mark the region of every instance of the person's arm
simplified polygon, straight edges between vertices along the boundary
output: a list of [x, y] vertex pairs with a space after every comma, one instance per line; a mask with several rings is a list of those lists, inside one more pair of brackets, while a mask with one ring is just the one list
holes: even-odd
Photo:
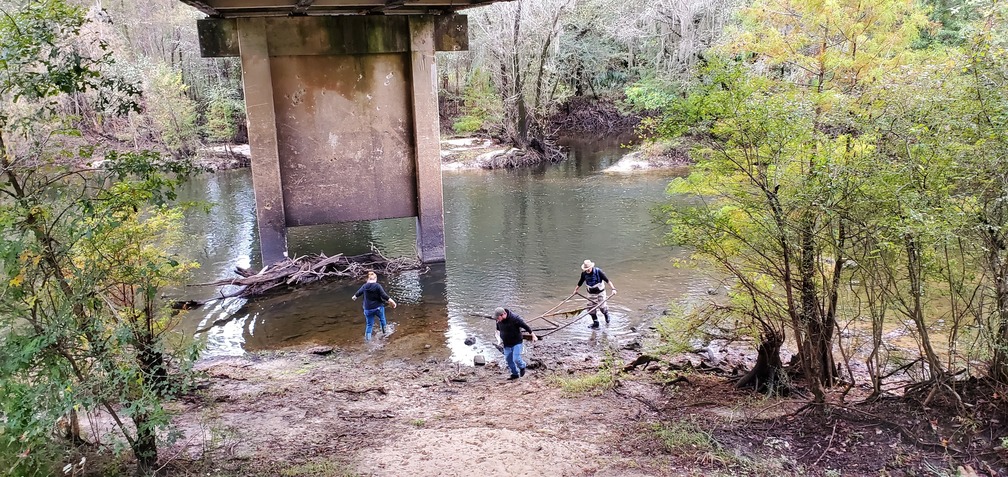
[[573, 292], [572, 295], [577, 293], [579, 289], [584, 283], [586, 278], [586, 273], [582, 272], [578, 283]]
[[356, 293], [352, 296], [352, 300], [354, 300], [355, 301], [358, 297], [364, 293], [364, 286], [361, 286]]
[[537, 341], [538, 339], [531, 327], [520, 317], [516, 316], [518, 322], [518, 326], [523, 329], [529, 332], [531, 336], [532, 341]]
[[396, 308], [397, 304], [387, 293], [381, 285], [378, 285], [380, 296], [383, 301], [388, 304], [393, 308]]
[[599, 277], [601, 280], [609, 285], [613, 293], [617, 292], [615, 286], [602, 270], [599, 270]]

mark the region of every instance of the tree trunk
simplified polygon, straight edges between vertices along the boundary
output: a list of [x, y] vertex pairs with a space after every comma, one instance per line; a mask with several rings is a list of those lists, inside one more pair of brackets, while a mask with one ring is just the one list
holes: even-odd
[[805, 349], [799, 351], [799, 357], [807, 362], [808, 366], [803, 368], [811, 372], [806, 378], [817, 403], [825, 402], [825, 393], [822, 387], [832, 385], [833, 379], [832, 336], [829, 328], [824, 325], [819, 305], [818, 295], [815, 282], [816, 258], [812, 217], [806, 216], [802, 220], [799, 236], [800, 245], [799, 274], [801, 321], [806, 328], [807, 338]]
[[923, 287], [924, 276], [921, 251], [913, 236], [906, 237], [907, 266], [910, 283], [912, 304], [911, 317], [916, 326], [920, 341], [920, 345], [928, 365], [931, 379], [943, 374], [943, 368], [940, 360], [931, 344], [927, 325], [924, 320], [924, 316], [922, 296], [924, 292]]
[[519, 47], [520, 29], [522, 13], [522, 0], [516, 1], [516, 11], [513, 28], [512, 59], [511, 57], [513, 80], [513, 97], [516, 102], [516, 118], [515, 129], [516, 137], [512, 138], [513, 145], [521, 150], [528, 146], [528, 132], [529, 128], [528, 119], [528, 110], [525, 103], [523, 75], [521, 69], [521, 65], [519, 53]]
[[993, 379], [1002, 384], [1008, 384], [1008, 247], [998, 228], [987, 226], [985, 230], [987, 246], [989, 251], [987, 260], [994, 282], [995, 301], [997, 321], [997, 332], [993, 344], [994, 350], [990, 373]]
[[752, 369], [736, 383], [736, 388], [743, 389], [753, 389], [761, 393], [774, 393], [783, 391], [782, 386], [782, 379], [783, 365], [780, 358], [780, 349], [783, 343], [783, 337], [775, 333], [771, 333], [763, 336], [759, 345], [756, 363]]
[[133, 416], [133, 421], [135, 425], [137, 434], [136, 440], [133, 443], [133, 452], [137, 459], [137, 467], [136, 474], [138, 477], [152, 475], [156, 469], [158, 454], [155, 429], [146, 413], [139, 413]]
[[1008, 277], [1003, 275], [997, 278], [998, 283], [996, 289], [997, 314], [999, 321], [997, 338], [994, 344], [995, 348], [992, 369], [992, 375], [995, 380], [1003, 384], [1008, 384], [1008, 282]]
[[537, 75], [534, 91], [534, 103], [533, 112], [539, 115], [542, 102], [542, 86], [545, 73], [545, 63], [556, 29], [560, 17], [567, 5], [564, 5], [557, 9], [554, 15], [550, 31], [543, 45], [539, 58]]

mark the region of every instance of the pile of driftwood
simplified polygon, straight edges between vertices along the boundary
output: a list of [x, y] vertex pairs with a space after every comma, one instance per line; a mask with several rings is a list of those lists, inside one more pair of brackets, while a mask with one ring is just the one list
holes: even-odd
[[[324, 255], [289, 258], [281, 262], [270, 265], [257, 272], [253, 270], [239, 267], [234, 271], [240, 276], [195, 286], [224, 286], [231, 285], [240, 287], [227, 293], [222, 292], [218, 299], [237, 297], [249, 298], [262, 295], [279, 287], [303, 285], [323, 279], [341, 278], [362, 279], [371, 271], [383, 276], [408, 270], [421, 268], [422, 264], [418, 259], [403, 257], [389, 259], [373, 248], [369, 253], [353, 256], [339, 254], [329, 257]], [[191, 308], [205, 304], [199, 302], [180, 302], [177, 306]]]

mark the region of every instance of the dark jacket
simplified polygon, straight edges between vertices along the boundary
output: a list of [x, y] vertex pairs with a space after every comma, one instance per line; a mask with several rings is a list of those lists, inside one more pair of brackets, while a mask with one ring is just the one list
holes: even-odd
[[606, 282], [608, 284], [609, 280], [602, 270], [596, 266], [593, 269], [591, 273], [582, 271], [578, 285], [587, 284], [589, 293], [599, 293], [602, 291], [598, 287], [599, 283]]
[[533, 334], [532, 329], [524, 321], [521, 316], [506, 309], [506, 318], [496, 323], [496, 327], [500, 334], [504, 347], [512, 347], [518, 344], [522, 343], [523, 339], [521, 331], [523, 329]]
[[362, 295], [364, 296], [363, 307], [366, 310], [371, 310], [382, 306], [389, 300], [389, 296], [380, 284], [376, 283], [366, 283], [354, 294], [354, 298]]

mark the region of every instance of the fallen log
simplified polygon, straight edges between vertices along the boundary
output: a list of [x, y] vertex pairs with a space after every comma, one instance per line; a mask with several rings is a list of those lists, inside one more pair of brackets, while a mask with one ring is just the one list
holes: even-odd
[[[236, 290], [221, 294], [213, 300], [238, 297], [247, 298], [263, 295], [277, 288], [302, 285], [325, 279], [363, 279], [369, 271], [382, 275], [388, 275], [421, 268], [423, 264], [416, 258], [401, 257], [388, 259], [373, 247], [371, 252], [354, 256], [339, 254], [329, 257], [323, 254], [291, 258], [265, 267], [259, 271], [238, 267], [234, 270], [238, 277], [189, 286], [239, 286]], [[207, 303], [189, 302], [181, 302], [189, 308]]]

